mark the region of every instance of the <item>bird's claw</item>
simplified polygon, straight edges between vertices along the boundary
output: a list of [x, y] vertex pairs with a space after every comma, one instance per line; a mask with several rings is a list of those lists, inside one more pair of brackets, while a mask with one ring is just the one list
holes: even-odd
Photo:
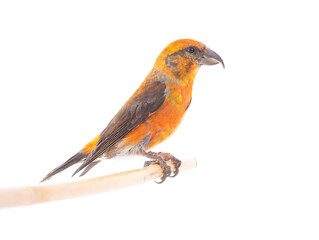
[[168, 177], [171, 175], [171, 168], [162, 158], [158, 158], [158, 159], [150, 161], [145, 161], [144, 166], [145, 167], [155, 164], [157, 164], [162, 168], [163, 174], [161, 178], [161, 181], [157, 182], [158, 181], [154, 181], [158, 184], [159, 184], [163, 183], [166, 179]]
[[[154, 160], [149, 161], [145, 161], [144, 166], [145, 167], [155, 164], [159, 164], [163, 171], [163, 174], [160, 182], [159, 182], [154, 181], [159, 184], [164, 182], [165, 181], [167, 177], [174, 177], [178, 175], [179, 171], [179, 167], [180, 167], [182, 162], [171, 154], [169, 153], [157, 152], [159, 153], [153, 152], [149, 152], [145, 153], [145, 156]], [[175, 168], [173, 174], [174, 175], [170, 175], [172, 174], [171, 168], [167, 163], [168, 161], [174, 164]]]
[[168, 176], [172, 178], [177, 176], [179, 172], [179, 167], [181, 166], [181, 162], [180, 160], [175, 158], [176, 159], [171, 159], [171, 162], [174, 164], [175, 168], [174, 172], [173, 173], [175, 174]]
[[166, 160], [161, 160], [163, 161], [159, 161], [159, 164], [163, 171], [163, 174], [161, 178], [161, 181], [157, 182], [158, 181], [154, 181], [158, 184], [159, 184], [163, 183], [166, 179], [168, 177], [171, 175], [171, 167], [164, 161]]
[[179, 172], [179, 168], [181, 165], [181, 160], [178, 159], [171, 154], [169, 153], [165, 153], [159, 152], [158, 155], [162, 157], [165, 161], [169, 161], [173, 163], [175, 167], [175, 169], [172, 175], [168, 176], [172, 178], [177, 176]]

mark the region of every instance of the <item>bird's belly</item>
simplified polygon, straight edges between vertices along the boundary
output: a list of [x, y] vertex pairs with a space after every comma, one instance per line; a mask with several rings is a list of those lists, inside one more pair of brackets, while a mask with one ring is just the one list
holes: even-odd
[[157, 113], [152, 115], [148, 120], [149, 123], [145, 123], [150, 125], [150, 129], [152, 129], [152, 131], [151, 140], [146, 148], [147, 149], [151, 148], [160, 143], [166, 139], [173, 133], [174, 133], [177, 128], [181, 122], [184, 116], [186, 109], [187, 108], [178, 107], [171, 105], [172, 106], [168, 106], [161, 111]]
[[123, 148], [141, 148], [146, 150], [151, 148], [160, 143], [166, 139], [175, 131], [182, 120], [187, 108], [189, 102], [186, 104], [177, 104], [171, 101], [165, 101], [162, 107], [155, 112], [147, 118], [145, 122], [141, 124], [127, 135], [119, 144], [118, 147]]

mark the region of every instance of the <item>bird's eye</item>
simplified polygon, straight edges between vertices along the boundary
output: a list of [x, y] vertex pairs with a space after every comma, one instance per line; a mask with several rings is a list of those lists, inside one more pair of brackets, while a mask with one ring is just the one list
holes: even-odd
[[194, 53], [195, 52], [195, 48], [193, 47], [189, 47], [185, 49], [187, 50], [186, 51], [190, 53]]

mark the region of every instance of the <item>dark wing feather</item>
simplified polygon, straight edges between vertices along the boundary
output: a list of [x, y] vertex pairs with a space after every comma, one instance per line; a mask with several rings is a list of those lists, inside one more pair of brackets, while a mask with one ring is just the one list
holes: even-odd
[[90, 164], [110, 149], [117, 143], [121, 140], [130, 132], [142, 123], [153, 113], [160, 108], [165, 100], [166, 96], [166, 84], [158, 81], [154, 81], [144, 85], [144, 88], [142, 92], [137, 92], [136, 96], [130, 99], [129, 105], [128, 103], [120, 110], [103, 131], [99, 140], [96, 146], [92, 151], [87, 157], [81, 166], [75, 171], [74, 175]]
[[54, 175], [60, 172], [77, 163], [82, 161], [87, 155], [82, 152], [78, 152], [65, 162], [59, 166], [54, 169], [44, 177], [41, 181], [42, 182], [43, 182], [49, 179]]

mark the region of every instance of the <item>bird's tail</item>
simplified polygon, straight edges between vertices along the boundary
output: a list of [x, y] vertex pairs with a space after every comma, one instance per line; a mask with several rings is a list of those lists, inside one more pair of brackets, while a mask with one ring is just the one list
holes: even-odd
[[62, 171], [75, 164], [84, 160], [88, 154], [84, 153], [81, 151], [77, 153], [65, 162], [56, 168], [54, 169], [44, 177], [41, 181], [42, 182], [43, 182], [49, 179], [56, 174]]

